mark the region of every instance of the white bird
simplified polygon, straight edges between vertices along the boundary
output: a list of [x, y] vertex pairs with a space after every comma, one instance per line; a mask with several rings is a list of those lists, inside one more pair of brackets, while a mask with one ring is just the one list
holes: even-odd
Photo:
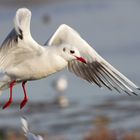
[[27, 138], [27, 140], [43, 140], [43, 137], [39, 135], [36, 135], [30, 132], [29, 129], [28, 123], [26, 118], [22, 117], [21, 120], [22, 125], [22, 129], [24, 133], [24, 134]]
[[55, 88], [57, 92], [62, 93], [67, 89], [68, 85], [68, 81], [66, 77], [64, 76], [59, 77], [56, 81], [55, 79], [55, 82], [52, 84], [54, 84], [54, 88]]
[[55, 101], [55, 104], [56, 102], [59, 106], [65, 108], [63, 107], [68, 107], [69, 105], [69, 101], [67, 97], [63, 95], [66, 90], [68, 86], [68, 81], [66, 77], [64, 76], [59, 77], [56, 81], [55, 79], [55, 82], [53, 84], [54, 87], [58, 93], [57, 94]]
[[0, 91], [5, 89], [10, 88], [10, 96], [9, 101], [3, 106], [3, 110], [4, 109], [9, 106], [12, 102], [12, 90], [15, 84], [22, 83], [24, 94], [24, 98], [20, 105], [20, 109], [25, 105], [28, 99], [25, 87], [25, 83], [28, 81], [44, 78], [67, 67], [72, 72], [91, 83], [94, 83], [100, 87], [105, 86], [110, 90], [114, 89], [120, 92], [124, 92], [130, 95], [133, 94], [137, 95], [137, 91], [140, 88], [137, 86], [122, 74], [106, 61], [85, 41], [81, 37], [75, 30], [68, 26], [64, 24], [62, 24], [44, 46], [39, 45], [32, 37], [30, 33], [30, 27], [31, 13], [27, 8], [22, 8], [17, 10], [14, 21], [14, 27], [6, 39], [3, 43], [0, 49]]

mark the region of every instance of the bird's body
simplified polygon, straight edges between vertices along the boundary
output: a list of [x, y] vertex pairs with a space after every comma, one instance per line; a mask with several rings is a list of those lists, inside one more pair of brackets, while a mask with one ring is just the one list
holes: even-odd
[[[16, 81], [20, 81], [18, 82], [25, 80], [29, 81], [32, 80], [36, 80], [44, 78], [51, 74], [52, 74], [58, 71], [67, 66], [67, 62], [62, 59], [61, 57], [57, 56], [53, 50], [51, 48], [51, 54], [49, 54], [50, 48], [48, 51], [48, 48], [40, 48], [42, 49], [40, 53], [40, 54], [35, 55], [35, 57], [28, 58], [28, 59], [21, 62], [14, 67], [11, 67], [7, 72], [9, 75], [15, 77], [12, 79], [16, 78]], [[58, 62], [61, 61], [61, 66]], [[53, 63], [54, 61], [55, 63]]]
[[139, 88], [111, 65], [106, 61], [84, 40], [81, 37], [75, 30], [68, 26], [64, 24], [61, 25], [53, 35], [45, 44], [45, 46], [39, 45], [32, 37], [30, 31], [30, 25], [31, 13], [27, 8], [22, 8], [17, 11], [15, 17], [14, 23], [15, 27], [14, 28], [7, 37], [1, 46], [0, 51], [0, 91], [10, 87], [10, 99], [3, 108], [5, 108], [11, 104], [12, 100], [12, 89], [14, 85], [18, 83], [22, 83], [22, 85], [25, 97], [21, 104], [21, 109], [26, 103], [28, 98], [26, 94], [25, 83], [28, 81], [40, 79], [44, 78], [67, 67], [72, 72], [91, 83], [94, 83], [100, 87], [104, 86], [111, 90], [115, 89], [119, 92], [125, 92], [130, 95], [131, 94], [135, 94]]

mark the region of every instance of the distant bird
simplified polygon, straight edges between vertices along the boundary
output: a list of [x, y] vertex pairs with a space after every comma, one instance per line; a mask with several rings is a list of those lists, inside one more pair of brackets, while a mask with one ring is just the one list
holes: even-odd
[[58, 104], [59, 104], [60, 107], [68, 107], [69, 103], [69, 102], [68, 98], [64, 96], [64, 93], [68, 86], [68, 82], [66, 77], [64, 76], [62, 76], [56, 80], [55, 81], [53, 85], [57, 92], [57, 94], [55, 102]]
[[105, 86], [110, 90], [114, 89], [120, 92], [124, 92], [130, 95], [132, 94], [137, 95], [137, 90], [140, 90], [140, 88], [133, 83], [101, 57], [86, 41], [82, 39], [76, 31], [70, 27], [64, 24], [62, 24], [52, 36], [45, 44], [45, 47], [38, 44], [32, 37], [30, 31], [30, 27], [31, 13], [27, 8], [22, 8], [17, 10], [14, 20], [14, 27], [1, 46], [0, 51], [0, 89], [1, 91], [5, 89], [10, 88], [10, 96], [9, 101], [3, 106], [3, 110], [4, 109], [9, 106], [12, 102], [12, 90], [15, 85], [19, 83], [22, 83], [24, 94], [24, 98], [20, 105], [20, 109], [25, 105], [28, 99], [26, 92], [25, 85], [27, 81], [35, 80], [44, 78], [67, 67], [72, 72], [91, 83], [94, 83], [100, 87]]
[[43, 140], [43, 137], [39, 135], [36, 135], [30, 132], [29, 130], [28, 123], [25, 117], [24, 119], [22, 116], [21, 121], [22, 125], [22, 129], [24, 132], [24, 134], [27, 138], [27, 140]]
[[54, 84], [53, 82], [53, 85], [57, 92], [61, 92], [60, 93], [65, 91], [67, 89], [68, 85], [68, 81], [66, 77], [64, 76], [62, 76], [55, 80]]

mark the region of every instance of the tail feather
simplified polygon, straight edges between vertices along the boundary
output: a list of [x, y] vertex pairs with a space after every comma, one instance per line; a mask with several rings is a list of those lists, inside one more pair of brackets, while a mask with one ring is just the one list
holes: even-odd
[[1, 96], [1, 92], [4, 90], [8, 89], [9, 87], [10, 81], [11, 83], [11, 78], [7, 75], [5, 71], [0, 70], [0, 94]]

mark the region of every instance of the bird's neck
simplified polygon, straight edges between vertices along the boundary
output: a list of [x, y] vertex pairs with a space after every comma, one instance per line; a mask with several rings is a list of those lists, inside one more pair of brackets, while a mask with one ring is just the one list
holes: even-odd
[[62, 58], [59, 54], [59, 49], [54, 47], [49, 47], [49, 46], [45, 48], [45, 54], [44, 52], [43, 56], [44, 54], [43, 59], [45, 58], [44, 66], [46, 67], [46, 75], [49, 75], [61, 70], [66, 67], [68, 62]]

